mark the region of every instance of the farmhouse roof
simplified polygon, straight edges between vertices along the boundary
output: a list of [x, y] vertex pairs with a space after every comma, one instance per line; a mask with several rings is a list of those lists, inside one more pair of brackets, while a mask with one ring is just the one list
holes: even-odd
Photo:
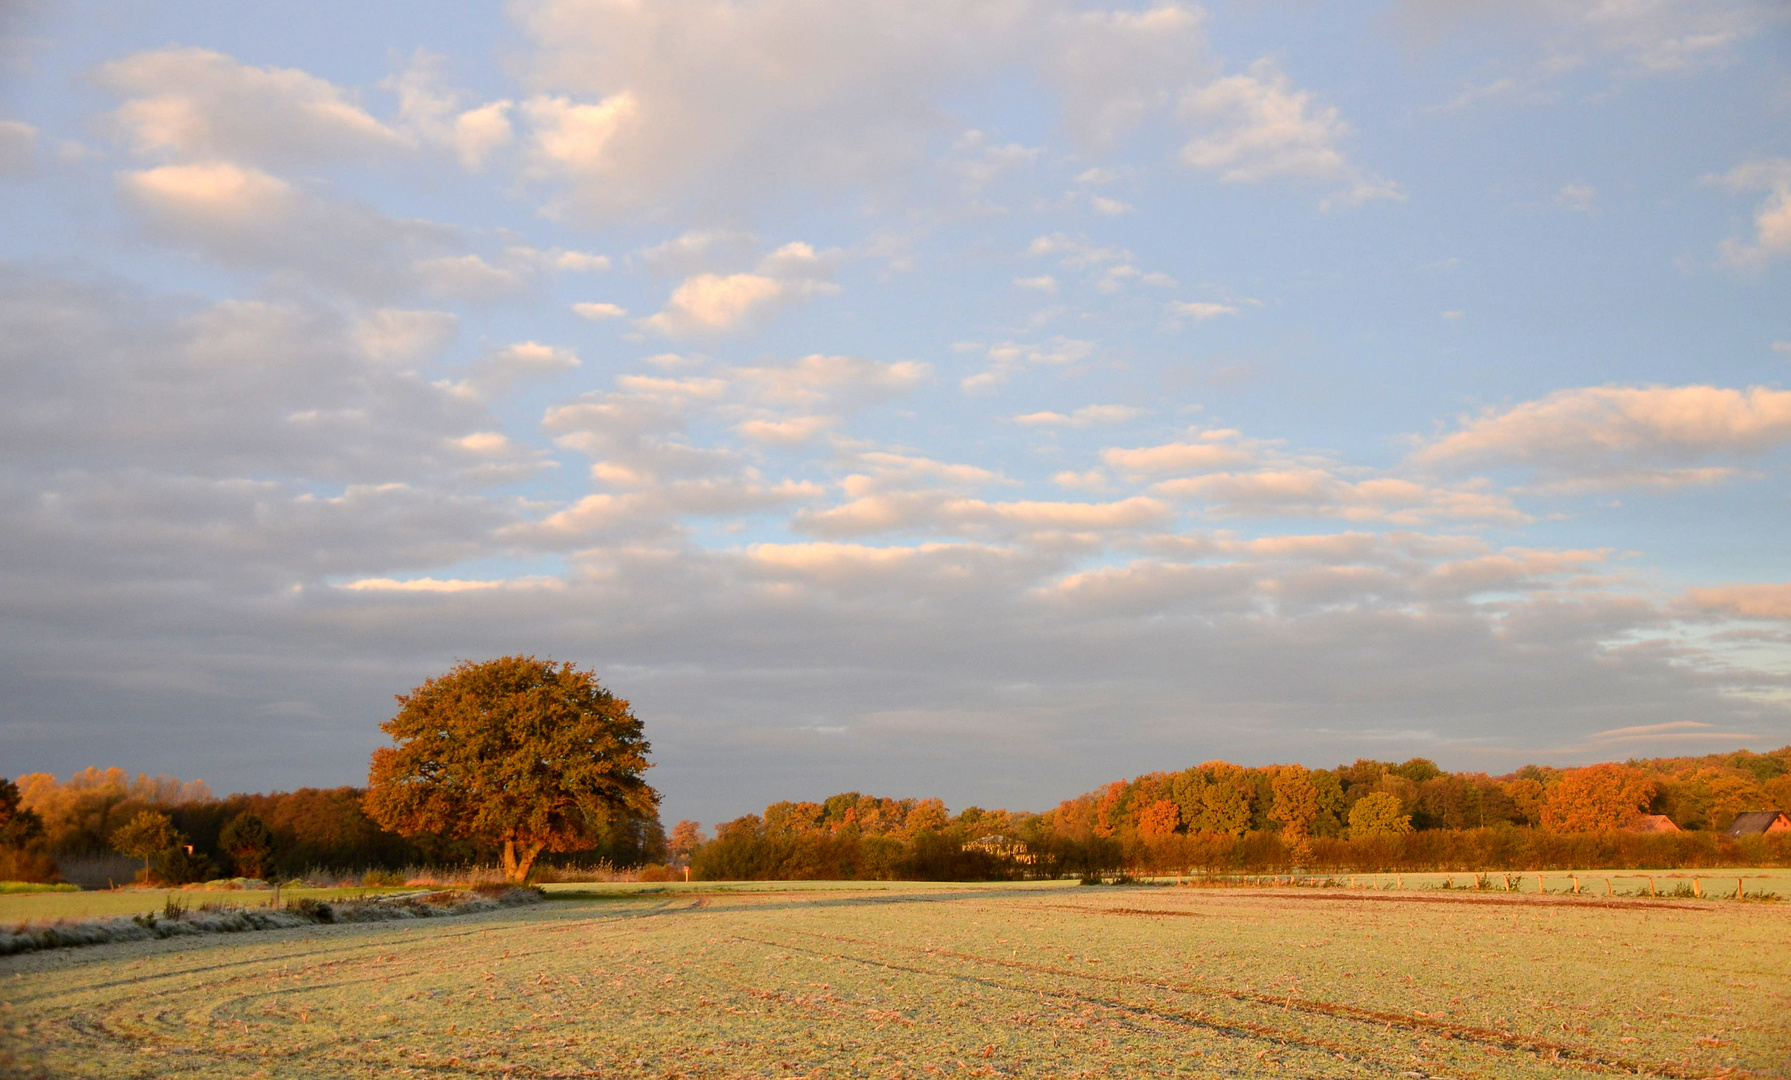
[[1664, 815], [1655, 815], [1643, 814], [1637, 816], [1624, 826], [1625, 831], [1640, 833], [1673, 833], [1681, 831], [1677, 825], [1668, 817]]
[[1726, 833], [1734, 837], [1753, 835], [1759, 835], [1770, 832], [1791, 831], [1791, 818], [1779, 809], [1738, 814]]

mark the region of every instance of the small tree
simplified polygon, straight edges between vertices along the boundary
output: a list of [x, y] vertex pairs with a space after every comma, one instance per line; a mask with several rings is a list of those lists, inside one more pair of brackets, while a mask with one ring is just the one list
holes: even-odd
[[703, 842], [700, 823], [692, 820], [680, 820], [673, 829], [668, 844], [668, 851], [675, 858], [687, 864], [692, 854]]
[[114, 849], [123, 854], [145, 860], [144, 876], [147, 883], [150, 875], [150, 860], [180, 843], [180, 835], [174, 828], [168, 815], [147, 808], [111, 834], [110, 842]]
[[219, 836], [219, 848], [233, 860], [239, 873], [246, 877], [263, 878], [267, 861], [273, 847], [274, 839], [272, 832], [261, 818], [251, 813], [244, 812], [231, 819], [224, 827]]
[[659, 795], [642, 780], [649, 746], [627, 703], [602, 688], [593, 673], [527, 656], [510, 656], [479, 663], [467, 662], [397, 698], [400, 712], [381, 726], [396, 744], [374, 750], [365, 807], [378, 824], [404, 835], [441, 834], [501, 844], [504, 873], [510, 882], [522, 883], [540, 852], [574, 850], [591, 845], [611, 821], [654, 815]]
[[1401, 813], [1401, 803], [1397, 797], [1387, 792], [1374, 792], [1360, 799], [1351, 810], [1349, 817], [1351, 838], [1369, 837], [1387, 835], [1399, 835], [1412, 832], [1411, 815]]

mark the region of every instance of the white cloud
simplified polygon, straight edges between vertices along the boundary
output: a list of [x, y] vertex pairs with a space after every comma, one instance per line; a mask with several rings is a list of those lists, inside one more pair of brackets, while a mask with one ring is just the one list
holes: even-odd
[[1108, 424], [1123, 423], [1146, 413], [1145, 409], [1120, 405], [1089, 405], [1078, 408], [1069, 414], [1050, 412], [1039, 412], [1015, 416], [1011, 422], [1028, 427], [1063, 427], [1082, 428], [1097, 424]]
[[979, 192], [993, 185], [1015, 170], [1036, 163], [1042, 148], [1024, 146], [1014, 143], [996, 144], [982, 131], [972, 130], [964, 133], [953, 146], [954, 157], [948, 162], [948, 167], [959, 176], [961, 187], [967, 192]]
[[1535, 0], [1518, 5], [1477, 1], [1453, 4], [1407, 3], [1399, 6], [1398, 16], [1424, 33], [1453, 32], [1471, 34], [1480, 39], [1515, 29], [1521, 47], [1539, 51], [1520, 76], [1504, 76], [1483, 87], [1472, 98], [1510, 97], [1526, 91], [1534, 96], [1538, 85], [1582, 69], [1597, 61], [1614, 61], [1618, 72], [1627, 77], [1678, 72], [1730, 63], [1738, 47], [1782, 18], [1782, 11], [1769, 0], [1682, 0], [1676, 2], [1582, 3], [1571, 0]]
[[1247, 463], [1254, 457], [1249, 451], [1223, 439], [1210, 439], [1196, 442], [1178, 442], [1145, 447], [1128, 448], [1108, 447], [1101, 452], [1102, 459], [1110, 467], [1135, 474], [1210, 472]]
[[672, 337], [713, 335], [749, 331], [777, 310], [795, 302], [841, 291], [829, 278], [839, 257], [837, 252], [818, 253], [807, 243], [789, 242], [759, 261], [753, 272], [729, 274], [701, 273], [685, 279], [672, 294], [662, 311], [640, 322], [644, 328]]
[[463, 381], [439, 383], [459, 394], [477, 399], [488, 399], [508, 392], [515, 383], [526, 379], [547, 377], [580, 368], [582, 362], [571, 348], [545, 345], [532, 340], [513, 344], [488, 352], [475, 363]]
[[[647, 5], [561, 0], [532, 0], [516, 8], [517, 19], [534, 45], [526, 80], [541, 92], [524, 102], [537, 178], [551, 183], [553, 212], [604, 218], [635, 207], [739, 201], [767, 188], [864, 186], [886, 191], [922, 174], [931, 134], [958, 94], [1020, 70], [1060, 108], [1064, 127], [1081, 148], [1098, 153], [1154, 116], [1166, 115], [1181, 94], [1216, 73], [1200, 8], [1166, 1], [1144, 10], [1094, 10], [1063, 0], [920, 0], [898, 5], [852, 0], [819, 7], [803, 0], [683, 0]], [[1034, 160], [1039, 151], [971, 130], [942, 163], [973, 193]]]
[[1567, 493], [1627, 486], [1676, 486], [1717, 482], [1732, 474], [1730, 468], [1701, 466], [1708, 459], [1747, 457], [1791, 441], [1791, 393], [1757, 386], [1746, 390], [1696, 386], [1599, 386], [1558, 391], [1543, 398], [1461, 419], [1458, 429], [1424, 443], [1411, 455], [1416, 464], [1457, 467], [1516, 465], [1537, 469], [1544, 489]]
[[929, 364], [913, 361], [885, 363], [847, 356], [811, 354], [787, 364], [726, 368], [721, 374], [737, 384], [745, 398], [756, 403], [809, 410], [851, 408], [907, 393], [929, 381], [933, 370]]
[[1113, 262], [1126, 262], [1132, 259], [1132, 254], [1122, 248], [1096, 245], [1085, 237], [1070, 237], [1060, 232], [1037, 237], [1029, 244], [1024, 253], [1034, 257], [1058, 257], [1064, 266], [1075, 269], [1085, 269]]
[[38, 130], [33, 126], [20, 121], [0, 119], [0, 176], [23, 175], [31, 171], [34, 165]]
[[1058, 288], [1055, 278], [1050, 275], [1043, 275], [1032, 277], [1018, 278], [1013, 281], [1016, 286], [1027, 289], [1052, 294], [1056, 293]]
[[413, 265], [412, 272], [423, 287], [436, 295], [470, 301], [490, 300], [520, 293], [532, 283], [533, 275], [528, 267], [491, 263], [481, 256], [470, 254], [442, 256], [417, 260]]
[[1202, 322], [1228, 315], [1236, 315], [1240, 313], [1240, 308], [1234, 304], [1205, 301], [1172, 301], [1164, 306], [1173, 324], [1179, 325], [1181, 320], [1192, 319], [1197, 322]]
[[596, 302], [584, 302], [572, 304], [572, 311], [580, 317], [590, 321], [602, 321], [625, 317], [627, 313], [626, 309], [612, 303]]
[[1334, 200], [1352, 204], [1375, 198], [1400, 197], [1397, 186], [1362, 172], [1347, 161], [1339, 145], [1351, 132], [1335, 107], [1317, 105], [1311, 92], [1295, 89], [1286, 75], [1267, 59], [1254, 62], [1246, 73], [1221, 78], [1184, 94], [1177, 112], [1200, 132], [1181, 151], [1182, 160], [1195, 168], [1215, 172], [1226, 182], [1252, 182], [1284, 176], [1343, 181], [1347, 185]]
[[1781, 621], [1791, 621], [1791, 583], [1760, 583], [1687, 589], [1685, 593], [1685, 601], [1693, 607], [1741, 618]]
[[744, 421], [734, 429], [751, 441], [783, 446], [796, 446], [807, 442], [831, 429], [837, 422], [832, 416], [809, 415], [774, 419]]
[[353, 331], [354, 340], [371, 359], [386, 362], [419, 363], [432, 358], [450, 343], [458, 331], [458, 318], [450, 312], [383, 308], [370, 312], [358, 320]]
[[461, 230], [428, 221], [391, 219], [366, 204], [335, 199], [256, 168], [225, 162], [197, 162], [118, 173], [117, 191], [148, 237], [195, 252], [227, 265], [303, 276], [316, 286], [382, 302], [418, 290], [438, 297], [486, 303], [521, 294], [535, 286], [544, 269], [560, 267], [569, 254], [583, 260], [602, 257], [521, 247], [506, 248], [492, 260], [466, 251]]
[[1091, 533], [1134, 530], [1142, 526], [1159, 525], [1171, 518], [1171, 508], [1161, 500], [1140, 495], [1109, 503], [1034, 501], [990, 502], [976, 498], [956, 497], [940, 491], [912, 491], [866, 494], [828, 509], [797, 513], [792, 524], [803, 531], [827, 537], [865, 536], [896, 532], [937, 532], [966, 535], [1010, 535], [1060, 531]]
[[[573, 250], [553, 249], [538, 254], [546, 266], [557, 271], [568, 272], [599, 273], [609, 271], [612, 262], [606, 255]], [[532, 253], [534, 249], [521, 249]]]
[[114, 127], [137, 153], [203, 161], [230, 160], [268, 165], [294, 165], [382, 156], [409, 148], [410, 141], [360, 108], [341, 88], [298, 69], [247, 66], [224, 54], [198, 48], [173, 48], [140, 53], [102, 65], [95, 74], [101, 86], [130, 98], [109, 116]]
[[1556, 196], [1556, 204], [1566, 209], [1579, 212], [1589, 212], [1594, 206], [1597, 196], [1596, 188], [1589, 184], [1581, 183], [1570, 183], [1561, 187]]
[[1521, 525], [1533, 519], [1515, 508], [1508, 498], [1473, 484], [1452, 488], [1437, 487], [1406, 479], [1390, 477], [1351, 481], [1319, 467], [1289, 465], [1246, 472], [1217, 472], [1166, 480], [1153, 485], [1152, 491], [1171, 497], [1195, 499], [1205, 504], [1208, 514], [1220, 517], [1315, 517], [1421, 525], [1441, 520], [1492, 521]]
[[1098, 348], [1094, 342], [1059, 335], [1043, 343], [1001, 342], [987, 348], [985, 352], [990, 364], [988, 370], [960, 379], [960, 386], [966, 393], [978, 393], [991, 390], [1005, 382], [1016, 372], [1029, 365], [1067, 367], [1094, 356]]
[[562, 587], [564, 583], [554, 579], [511, 579], [489, 580], [447, 579], [424, 577], [415, 579], [367, 578], [348, 582], [337, 587], [350, 591], [407, 592], [418, 593], [447, 594], [485, 590], [504, 590], [554, 588]]
[[514, 142], [514, 131], [508, 115], [514, 103], [505, 99], [462, 110], [464, 95], [446, 87], [444, 75], [445, 57], [419, 47], [403, 70], [383, 82], [381, 86], [399, 96], [400, 119], [405, 129], [420, 138], [451, 149], [465, 168], [476, 172], [494, 154]]
[[1775, 158], [1746, 163], [1721, 176], [1705, 176], [1706, 182], [1717, 183], [1739, 192], [1764, 191], [1768, 196], [1757, 208], [1754, 221], [1755, 235], [1751, 244], [1732, 239], [1722, 242], [1720, 249], [1725, 259], [1736, 266], [1758, 267], [1774, 259], [1791, 253], [1791, 159]]

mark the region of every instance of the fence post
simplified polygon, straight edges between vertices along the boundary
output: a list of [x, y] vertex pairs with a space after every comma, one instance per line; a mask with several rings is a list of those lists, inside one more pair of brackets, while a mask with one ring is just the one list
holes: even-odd
[[1650, 874], [1647, 878], [1649, 887], [1649, 893], [1650, 897], [1657, 897], [1657, 893], [1654, 884], [1654, 880]]
[[1694, 892], [1694, 896], [1701, 899], [1702, 897], [1700, 880], [1696, 877], [1694, 877], [1693, 884]]
[[1744, 898], [1743, 880], [1739, 877], [1737, 879], [1737, 888], [1736, 899], [1740, 900]]
[[1545, 892], [1542, 874], [1538, 873], [1537, 876], [1539, 895]]

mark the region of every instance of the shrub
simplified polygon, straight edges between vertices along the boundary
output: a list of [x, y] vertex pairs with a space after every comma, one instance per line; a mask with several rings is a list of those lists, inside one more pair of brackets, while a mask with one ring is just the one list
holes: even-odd
[[331, 923], [335, 922], [333, 909], [330, 904], [316, 899], [307, 897], [296, 900], [287, 905], [286, 910], [300, 916], [319, 923]]
[[218, 869], [210, 858], [183, 845], [168, 848], [154, 857], [152, 863], [155, 877], [170, 885], [181, 885], [208, 881], [217, 875]]

